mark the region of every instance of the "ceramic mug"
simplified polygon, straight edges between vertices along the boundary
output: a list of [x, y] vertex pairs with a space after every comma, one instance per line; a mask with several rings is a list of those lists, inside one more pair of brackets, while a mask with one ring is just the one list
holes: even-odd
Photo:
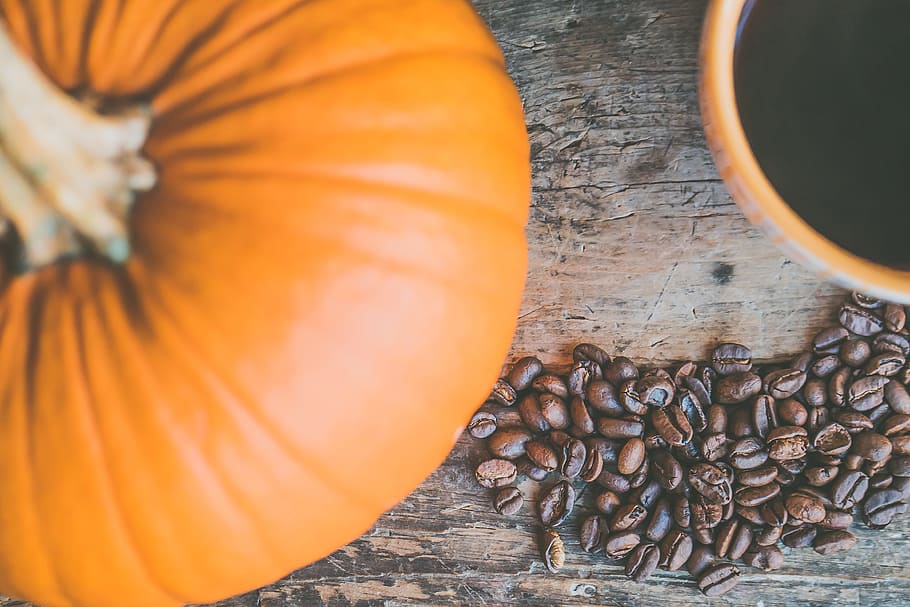
[[890, 301], [910, 303], [910, 272], [892, 268], [855, 255], [827, 239], [806, 222], [782, 199], [763, 172], [750, 147], [739, 117], [734, 87], [734, 47], [743, 10], [751, 0], [711, 0], [703, 29], [700, 57], [700, 101], [705, 134], [720, 174], [731, 194], [749, 220], [758, 227], [790, 258], [808, 268], [823, 278], [852, 289]]

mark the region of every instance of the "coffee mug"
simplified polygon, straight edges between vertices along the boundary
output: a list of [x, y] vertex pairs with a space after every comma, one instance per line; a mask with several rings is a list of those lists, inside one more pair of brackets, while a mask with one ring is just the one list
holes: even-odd
[[910, 124], [910, 108], [902, 108], [905, 90], [893, 91], [894, 87], [910, 87], [903, 64], [893, 75], [890, 71], [896, 62], [907, 61], [910, 47], [902, 30], [910, 13], [910, 2], [877, 0], [711, 0], [704, 25], [700, 57], [700, 103], [707, 140], [722, 179], [747, 218], [790, 258], [832, 282], [886, 300], [910, 304], [910, 251], [909, 194], [903, 194], [900, 181], [910, 163], [910, 142], [902, 138]]

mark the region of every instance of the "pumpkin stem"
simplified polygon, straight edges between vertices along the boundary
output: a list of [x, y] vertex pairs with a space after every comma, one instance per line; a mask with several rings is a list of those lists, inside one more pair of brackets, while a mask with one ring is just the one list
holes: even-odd
[[94, 252], [120, 264], [129, 256], [128, 214], [137, 192], [150, 190], [156, 183], [155, 169], [140, 154], [150, 126], [150, 113], [142, 108], [133, 108], [113, 116], [102, 115], [86, 104], [81, 103], [53, 84], [14, 43], [4, 22], [0, 19], [0, 221], [16, 229], [22, 246], [21, 260], [26, 269], [33, 269], [62, 258]]

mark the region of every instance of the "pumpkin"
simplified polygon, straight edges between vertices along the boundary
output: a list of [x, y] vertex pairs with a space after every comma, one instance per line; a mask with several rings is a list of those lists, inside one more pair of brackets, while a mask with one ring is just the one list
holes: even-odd
[[529, 152], [521, 105], [495, 41], [468, 3], [458, 0], [0, 0], [0, 208], [17, 235], [23, 272], [4, 274], [0, 312], [0, 592], [49, 606], [161, 606], [211, 601], [268, 583], [357, 537], [441, 463], [470, 414], [489, 392], [511, 341], [526, 271], [525, 225], [529, 196]]

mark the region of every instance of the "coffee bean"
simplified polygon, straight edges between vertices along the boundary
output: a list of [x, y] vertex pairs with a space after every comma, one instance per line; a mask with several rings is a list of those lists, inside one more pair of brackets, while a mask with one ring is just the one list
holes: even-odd
[[716, 461], [727, 456], [728, 452], [728, 441], [727, 436], [723, 433], [717, 433], [715, 434], [709, 434], [703, 438], [701, 446], [701, 453], [704, 458], [710, 462]]
[[756, 436], [756, 430], [753, 424], [753, 417], [751, 408], [744, 405], [732, 408], [729, 418], [728, 432], [734, 438], [741, 438], [749, 436]]
[[712, 400], [709, 389], [702, 380], [696, 377], [684, 377], [683, 382], [685, 386], [696, 398], [703, 407], [710, 407]]
[[614, 532], [623, 531], [635, 528], [647, 518], [648, 512], [644, 507], [639, 504], [631, 503], [620, 506], [616, 511], [610, 521], [610, 530]]
[[882, 404], [869, 411], [866, 412], [867, 415], [873, 423], [873, 425], [876, 425], [886, 417], [891, 414], [890, 406], [886, 403], [882, 403]]
[[603, 377], [602, 371], [600, 367], [596, 362], [589, 360], [582, 360], [575, 363], [569, 373], [567, 379], [567, 385], [570, 395], [577, 396], [583, 396], [590, 382]]
[[517, 393], [514, 387], [511, 386], [506, 379], [500, 378], [495, 384], [490, 396], [491, 399], [505, 406], [513, 406], [517, 399]]
[[712, 528], [700, 527], [695, 527], [691, 532], [694, 542], [704, 545], [713, 545], [714, 541], [714, 531]]
[[630, 552], [625, 568], [625, 573], [628, 577], [637, 582], [642, 582], [653, 574], [657, 569], [660, 559], [660, 552], [658, 548], [655, 544], [648, 543], [639, 545]]
[[720, 504], [709, 502], [699, 495], [690, 500], [690, 506], [692, 518], [692, 526], [693, 530], [706, 529], [713, 529], [721, 522], [724, 512], [724, 507]]
[[660, 449], [670, 449], [670, 445], [653, 429], [645, 433], [643, 440], [648, 451]]
[[777, 570], [783, 566], [784, 557], [780, 549], [774, 545], [768, 545], [766, 546], [761, 546], [753, 550], [746, 552], [742, 557], [744, 562], [748, 565], [766, 572]]
[[640, 402], [647, 406], [654, 407], [662, 407], [670, 403], [674, 398], [676, 392], [672, 380], [666, 377], [653, 375], [647, 375], [639, 380], [635, 385], [636, 394], [640, 396]]
[[889, 463], [889, 470], [893, 476], [905, 478], [910, 477], [910, 456], [901, 455], [892, 458]]
[[829, 492], [821, 489], [808, 486], [801, 486], [793, 490], [793, 494], [800, 494], [811, 497], [819, 502], [824, 508], [829, 509], [835, 507], [829, 496]]
[[843, 467], [847, 470], [855, 471], [861, 469], [865, 461], [861, 456], [854, 453], [849, 453], [844, 456], [843, 461]]
[[875, 297], [869, 296], [855, 291], [851, 293], [851, 297], [854, 303], [863, 308], [872, 309], [880, 309], [885, 303]]
[[831, 355], [824, 356], [814, 361], [810, 368], [811, 373], [820, 378], [825, 378], [837, 371], [841, 364], [839, 356], [831, 354]]
[[529, 460], [537, 467], [548, 472], [554, 471], [559, 465], [559, 459], [556, 451], [551, 445], [544, 441], [539, 439], [534, 439], [527, 442], [525, 446], [526, 454]]
[[889, 331], [898, 332], [904, 329], [906, 322], [906, 312], [904, 306], [892, 303], [887, 303], [884, 308], [884, 313], [883, 315], [885, 328]]
[[896, 414], [891, 416], [883, 422], [879, 429], [879, 432], [888, 437], [898, 436], [910, 433], [910, 415], [902, 414]]
[[679, 486], [683, 479], [684, 472], [680, 463], [672, 454], [665, 450], [661, 449], [653, 450], [651, 455], [652, 469], [656, 479], [663, 489], [667, 491], [674, 491]]
[[578, 396], [572, 397], [570, 408], [570, 418], [573, 422], [568, 432], [577, 438], [583, 438], [594, 433], [595, 429], [595, 423], [590, 414], [583, 398]]
[[692, 554], [693, 548], [693, 542], [690, 536], [683, 531], [677, 529], [669, 532], [660, 543], [660, 550], [661, 554], [660, 565], [671, 571], [676, 571], [686, 564]]
[[827, 510], [826, 516], [822, 521], [818, 523], [819, 527], [830, 529], [847, 529], [851, 527], [854, 521], [854, 517], [851, 512], [838, 510]]
[[641, 536], [633, 531], [623, 531], [618, 533], [613, 533], [604, 537], [604, 554], [609, 559], [618, 559], [626, 556], [641, 543]]
[[540, 468], [534, 464], [525, 456], [524, 456], [515, 461], [519, 473], [524, 475], [533, 480], [538, 481], [542, 481], [548, 476], [549, 472]]
[[813, 543], [814, 550], [821, 555], [825, 556], [849, 550], [855, 546], [857, 539], [852, 533], [844, 530], [832, 530], [819, 533]]
[[793, 398], [789, 398], [778, 402], [777, 407], [777, 417], [780, 424], [800, 426], [804, 426], [808, 419], [808, 413], [806, 407], [801, 403]]
[[643, 463], [646, 451], [644, 441], [639, 438], [631, 438], [623, 447], [619, 454], [617, 464], [618, 470], [620, 474], [629, 475], [636, 471]]
[[575, 489], [566, 481], [559, 481], [547, 490], [541, 497], [538, 503], [538, 512], [542, 523], [547, 527], [555, 527], [562, 523], [571, 513], [574, 508], [576, 497]]
[[657, 481], [653, 479], [652, 478], [629, 494], [628, 501], [638, 503], [645, 507], [650, 511], [657, 501], [661, 496], [663, 492], [661, 487]]
[[910, 341], [903, 335], [888, 332], [879, 334], [875, 337], [872, 344], [873, 352], [879, 353], [891, 352], [905, 356], [910, 356]]
[[715, 536], [715, 553], [718, 558], [727, 558], [728, 553], [736, 535], [741, 525], [738, 520], [732, 519], [721, 524], [717, 529]]
[[892, 476], [885, 472], [879, 472], [870, 477], [870, 489], [873, 490], [885, 489], [891, 486], [894, 480]]
[[902, 501], [903, 497], [900, 491], [890, 488], [873, 492], [869, 495], [863, 504], [861, 509], [863, 518], [867, 525], [873, 528], [883, 528], [892, 522], [895, 515], [905, 513], [907, 509], [907, 504]]
[[655, 428], [660, 434], [670, 445], [677, 446], [681, 446], [690, 442], [693, 437], [693, 430], [682, 410], [678, 406], [672, 405], [654, 411], [651, 416], [651, 421]]
[[825, 405], [827, 401], [827, 384], [823, 379], [813, 378], [807, 380], [802, 390], [803, 398], [808, 406], [815, 407], [819, 407]]
[[713, 548], [703, 545], [693, 544], [690, 556], [686, 562], [687, 570], [696, 578], [716, 563], [716, 559]]
[[605, 467], [595, 481], [601, 486], [616, 493], [627, 493], [631, 488], [629, 480], [625, 477]]
[[849, 336], [849, 332], [844, 327], [832, 327], [820, 331], [813, 339], [813, 352], [818, 353], [827, 352], [840, 346]]
[[808, 373], [815, 358], [814, 354], [811, 352], [804, 352], [795, 358], [792, 362], [790, 366], [803, 372]]
[[533, 380], [531, 385], [534, 390], [545, 393], [549, 393], [564, 399], [569, 397], [568, 389], [565, 383], [559, 376], [547, 374], [539, 376]]
[[510, 484], [516, 480], [517, 476], [517, 467], [510, 461], [502, 459], [491, 459], [482, 462], [478, 465], [475, 471], [475, 476], [479, 484], [485, 488], [494, 488], [503, 487]]
[[895, 375], [906, 365], [906, 359], [903, 355], [891, 353], [884, 353], [872, 357], [865, 366], [864, 371], [867, 375], [878, 375], [888, 377]]
[[778, 425], [775, 399], [768, 395], [758, 395], [752, 402], [751, 408], [752, 416], [752, 423], [756, 435], [762, 438], [766, 437], [770, 431]]
[[630, 487], [635, 488], [642, 486], [647, 482], [650, 472], [650, 462], [648, 457], [646, 455], [640, 467], [629, 476]]
[[837, 406], [842, 406], [846, 403], [847, 391], [847, 387], [852, 371], [850, 367], [842, 367], [832, 374], [829, 380], [828, 387], [828, 396], [830, 402]]
[[726, 504], [731, 501], [733, 492], [730, 479], [716, 466], [706, 463], [699, 463], [691, 467], [687, 477], [689, 485], [709, 502], [713, 503]]
[[728, 422], [727, 408], [720, 405], [711, 405], [708, 410], [707, 414], [708, 420], [706, 431], [710, 433], [726, 433]]
[[777, 466], [781, 472], [786, 471], [796, 475], [802, 474], [808, 464], [806, 458], [802, 458], [798, 459], [793, 459], [777, 461]]
[[579, 475], [582, 480], [589, 483], [594, 482], [602, 472], [604, 464], [600, 450], [595, 449], [586, 449], [586, 458], [582, 467]]
[[777, 399], [784, 399], [790, 397], [802, 388], [805, 383], [807, 378], [806, 373], [797, 369], [787, 368], [771, 372], [765, 376], [764, 383], [764, 390], [771, 396]]
[[749, 470], [762, 466], [768, 459], [769, 455], [760, 439], [753, 437], [746, 437], [735, 442], [730, 448], [730, 455], [729, 460], [731, 465], [738, 470]]
[[581, 473], [585, 465], [587, 458], [587, 450], [583, 442], [578, 439], [573, 439], [567, 442], [560, 456], [559, 470], [563, 477], [571, 479], [578, 477]]
[[868, 461], [883, 461], [891, 455], [893, 447], [890, 441], [885, 437], [877, 433], [868, 431], [857, 434], [853, 439], [852, 452], [859, 455]]
[[610, 364], [611, 360], [610, 356], [602, 349], [594, 344], [586, 343], [579, 343], [573, 350], [573, 362], [579, 362], [585, 360], [590, 360], [595, 362], [603, 369]]
[[807, 430], [799, 426], [781, 426], [773, 430], [768, 436], [768, 454], [769, 458], [776, 461], [791, 460], [798, 459], [804, 457], [808, 451], [809, 443], [807, 436]]
[[902, 495], [902, 499], [906, 500], [910, 499], [910, 478], [904, 477], [895, 477], [890, 488], [899, 491]]
[[789, 519], [789, 514], [782, 499], [778, 497], [760, 506], [761, 515], [767, 525], [774, 527], [781, 527], [787, 523]]
[[494, 508], [500, 514], [508, 516], [516, 514], [521, 508], [523, 504], [523, 498], [519, 490], [514, 487], [504, 487], [498, 491], [494, 497]]
[[579, 528], [579, 542], [584, 552], [595, 553], [603, 549], [603, 538], [609, 526], [601, 515], [590, 515], [583, 520]]
[[616, 464], [618, 457], [618, 453], [624, 442], [616, 439], [609, 439], [601, 437], [587, 437], [583, 440], [589, 452], [594, 451], [598, 451], [601, 455], [602, 460], [604, 465]]
[[762, 390], [762, 381], [760, 377], [754, 373], [750, 372], [738, 372], [719, 378], [714, 391], [716, 400], [720, 404], [735, 404], [743, 402], [756, 395]]
[[839, 455], [848, 451], [852, 444], [851, 436], [845, 427], [840, 424], [835, 422], [827, 425], [818, 430], [813, 440], [813, 445], [820, 454], [827, 455]]
[[764, 525], [765, 523], [764, 518], [759, 507], [744, 506], [737, 504], [735, 508], [735, 512], [739, 517], [756, 525]]
[[779, 473], [778, 468], [775, 464], [771, 464], [748, 470], [738, 472], [736, 479], [740, 485], [748, 487], [760, 487], [768, 484], [776, 480]]
[[808, 467], [804, 472], [807, 482], [811, 485], [817, 487], [825, 486], [836, 478], [840, 470], [838, 466], [830, 465], [824, 466], [816, 466]]
[[698, 579], [698, 587], [707, 597], [714, 597], [723, 595], [730, 591], [738, 584], [741, 573], [738, 567], [730, 563], [720, 563], [712, 566], [703, 572]]
[[654, 505], [652, 514], [646, 528], [645, 535], [650, 541], [659, 542], [671, 531], [673, 521], [668, 500], [666, 499], [661, 499]]
[[539, 545], [543, 561], [547, 569], [553, 573], [557, 573], [565, 565], [565, 546], [562, 539], [554, 529], [543, 529], [540, 534], [539, 539]]
[[812, 524], [817, 523], [824, 519], [826, 512], [824, 505], [817, 499], [801, 493], [795, 493], [785, 498], [785, 502], [786, 508], [790, 516], [803, 522]]
[[638, 380], [629, 380], [621, 385], [618, 396], [621, 405], [626, 412], [636, 415], [645, 415], [648, 411], [648, 406], [643, 402], [636, 388]]
[[538, 395], [534, 393], [530, 393], [521, 398], [518, 405], [518, 409], [521, 420], [528, 429], [535, 433], [543, 433], [547, 432], [551, 429], [550, 425], [542, 413]]
[[799, 525], [801, 526], [785, 529], [782, 535], [782, 542], [787, 546], [791, 548], [801, 548], [811, 546], [817, 535], [817, 528], [811, 525]]
[[512, 387], [517, 391], [522, 391], [530, 387], [534, 379], [543, 373], [544, 369], [542, 362], [537, 357], [529, 356], [518, 360], [514, 365], [507, 376], [507, 380]]
[[852, 339], [842, 343], [839, 353], [839, 358], [845, 365], [856, 368], [860, 367], [868, 360], [872, 353], [871, 345], [868, 341], [861, 339]]
[[750, 371], [752, 367], [752, 354], [750, 349], [743, 345], [735, 343], [722, 343], [715, 348], [712, 355], [713, 368], [721, 375], [729, 375], [733, 373], [744, 372]]
[[780, 493], [780, 484], [773, 482], [762, 486], [754, 487], [740, 487], [734, 493], [734, 498], [737, 504], [748, 507], [757, 507], [777, 497]]
[[766, 526], [760, 528], [754, 532], [755, 534], [753, 546], [770, 546], [776, 544], [779, 540], [782, 534], [783, 528], [779, 527]]
[[644, 424], [640, 421], [628, 419], [620, 419], [604, 417], [597, 420], [597, 429], [603, 437], [614, 439], [625, 439], [637, 437], [642, 437], [644, 433]]
[[614, 513], [621, 504], [621, 500], [617, 494], [611, 491], [605, 491], [600, 493], [595, 497], [594, 504], [597, 511], [605, 515], [610, 515]]
[[612, 384], [605, 380], [596, 380], [589, 383], [586, 393], [588, 405], [598, 413], [611, 417], [620, 417], [626, 413], [619, 400], [616, 390]]
[[637, 368], [631, 360], [625, 357], [620, 356], [614, 358], [603, 370], [604, 378], [617, 387], [621, 385], [626, 381], [639, 378], [639, 372]]
[[870, 430], [874, 427], [872, 421], [867, 415], [851, 410], [840, 410], [835, 415], [835, 421], [842, 425], [851, 435], [864, 431]]
[[476, 413], [471, 419], [467, 426], [468, 433], [475, 438], [482, 439], [487, 438], [497, 430], [497, 419], [494, 414], [482, 411]]
[[699, 433], [704, 431], [708, 424], [708, 420], [706, 412], [703, 406], [690, 390], [686, 388], [682, 388], [677, 391], [677, 402], [695, 432]]
[[694, 376], [698, 368], [697, 362], [689, 361], [680, 365], [673, 374], [672, 379], [677, 386], [683, 385], [684, 380], [683, 378]]
[[675, 522], [679, 527], [688, 528], [691, 523], [691, 502], [683, 495], [674, 499], [671, 505], [671, 513]]
[[839, 315], [839, 319], [842, 326], [853, 333], [862, 336], [871, 336], [882, 331], [884, 327], [882, 319], [873, 313], [866, 309], [852, 304], [845, 303], [841, 308]]
[[889, 382], [888, 378], [875, 375], [861, 378], [852, 383], [847, 391], [846, 400], [847, 404], [855, 410], [863, 412], [868, 411], [882, 404], [884, 397], [884, 386]]

